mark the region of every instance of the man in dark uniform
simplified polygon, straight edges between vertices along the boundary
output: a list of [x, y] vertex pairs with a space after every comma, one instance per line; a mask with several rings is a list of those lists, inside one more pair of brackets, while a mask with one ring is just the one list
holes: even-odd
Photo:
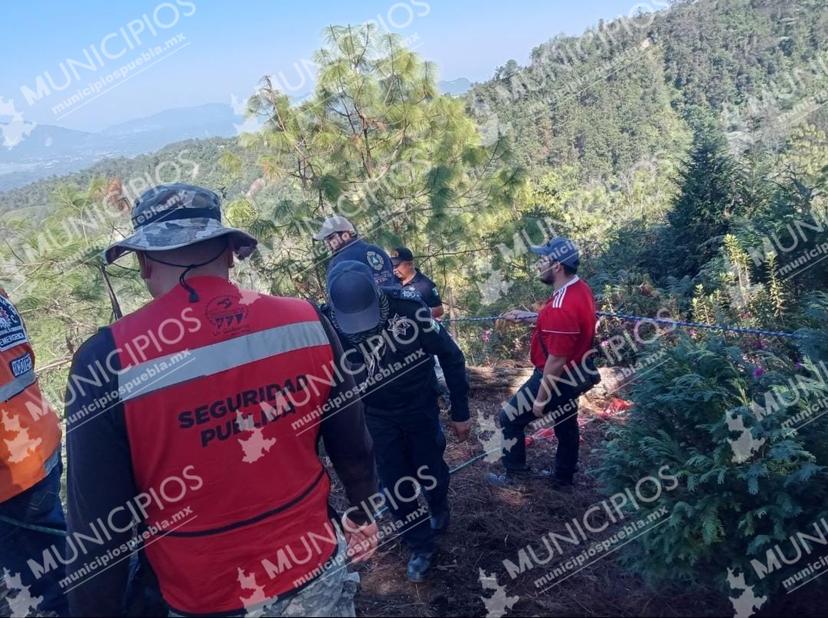
[[394, 273], [404, 289], [412, 289], [418, 292], [425, 303], [431, 309], [432, 317], [439, 318], [444, 314], [443, 304], [436, 284], [415, 266], [413, 253], [406, 247], [398, 247], [391, 253], [391, 261], [394, 267]]
[[[440, 424], [433, 356], [437, 356], [443, 366], [450, 390], [452, 426], [459, 441], [466, 441], [470, 432], [465, 356], [415, 292], [398, 288], [380, 288], [375, 284], [371, 269], [361, 262], [345, 261], [332, 267], [327, 280], [328, 304], [325, 311], [342, 338], [347, 357], [360, 364], [356, 371], [366, 411], [366, 421], [373, 440], [381, 480], [389, 498], [388, 503], [395, 520], [404, 524], [403, 539], [412, 551], [407, 571], [410, 582], [422, 582], [431, 565], [436, 548], [435, 534], [444, 530], [449, 522], [448, 488], [449, 470], [443, 458], [446, 442]], [[430, 527], [422, 517], [411, 521], [411, 514], [417, 510], [417, 483], [424, 492], [431, 514]]]
[[383, 249], [360, 238], [353, 224], [346, 218], [340, 215], [333, 215], [325, 220], [320, 230], [313, 236], [314, 240], [325, 242], [332, 254], [328, 264], [328, 274], [337, 263], [347, 260], [354, 260], [364, 263], [371, 269], [373, 277], [377, 285], [392, 287], [397, 286], [398, 282], [394, 275], [393, 268], [390, 258]]
[[[415, 266], [413, 253], [406, 247], [398, 247], [391, 253], [391, 261], [394, 267], [394, 273], [403, 288], [417, 292], [431, 311], [432, 317], [439, 318], [444, 314], [443, 303], [435, 283]], [[439, 359], [435, 358], [435, 373], [440, 393], [445, 402], [449, 402], [449, 391]]]

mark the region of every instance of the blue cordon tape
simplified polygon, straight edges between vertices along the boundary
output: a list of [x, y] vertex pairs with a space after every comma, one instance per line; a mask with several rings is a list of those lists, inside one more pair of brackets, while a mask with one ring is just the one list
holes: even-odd
[[[595, 314], [601, 317], [608, 317], [623, 320], [640, 322], [640, 321], [663, 324], [670, 324], [678, 327], [707, 329], [744, 334], [751, 334], [769, 337], [802, 338], [803, 334], [744, 327], [738, 327], [725, 325], [673, 320], [662, 318], [653, 318], [628, 314], [616, 313], [599, 311]], [[456, 322], [495, 321], [502, 318], [496, 314], [492, 316], [472, 317], [465, 317], [442, 320], [446, 322]], [[521, 319], [532, 319], [531, 317]]]

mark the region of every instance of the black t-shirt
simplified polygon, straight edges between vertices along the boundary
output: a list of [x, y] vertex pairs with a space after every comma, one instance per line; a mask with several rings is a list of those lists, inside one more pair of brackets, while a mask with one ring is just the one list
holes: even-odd
[[411, 289], [419, 293], [424, 302], [428, 307], [433, 308], [442, 306], [442, 301], [438, 290], [434, 282], [417, 269], [414, 277], [408, 283], [403, 285], [403, 289]]

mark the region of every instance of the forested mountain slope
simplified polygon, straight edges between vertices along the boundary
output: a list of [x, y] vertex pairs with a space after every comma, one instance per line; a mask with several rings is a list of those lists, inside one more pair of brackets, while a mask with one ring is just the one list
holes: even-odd
[[[513, 140], [522, 163], [531, 167], [577, 165], [581, 179], [593, 179], [625, 172], [649, 154], [686, 146], [681, 121], [699, 111], [715, 115], [738, 113], [745, 122], [778, 115], [828, 84], [828, 13], [820, 0], [793, 2], [783, 0], [704, 0], [677, 3], [669, 10], [605, 23], [579, 37], [556, 37], [534, 49], [529, 67], [519, 67], [513, 60], [498, 68], [493, 79], [474, 88], [468, 100], [484, 124], [496, 118]], [[826, 127], [825, 111], [817, 112], [821, 126]]]

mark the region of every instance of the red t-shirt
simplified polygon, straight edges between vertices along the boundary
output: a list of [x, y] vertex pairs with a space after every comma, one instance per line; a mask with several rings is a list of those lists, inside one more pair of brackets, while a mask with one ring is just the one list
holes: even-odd
[[539, 313], [536, 325], [531, 337], [530, 357], [534, 366], [543, 371], [548, 355], [552, 355], [566, 358], [568, 362], [580, 362], [592, 346], [596, 325], [596, 311], [594, 299], [590, 287], [576, 276], [564, 286], [554, 292]]

